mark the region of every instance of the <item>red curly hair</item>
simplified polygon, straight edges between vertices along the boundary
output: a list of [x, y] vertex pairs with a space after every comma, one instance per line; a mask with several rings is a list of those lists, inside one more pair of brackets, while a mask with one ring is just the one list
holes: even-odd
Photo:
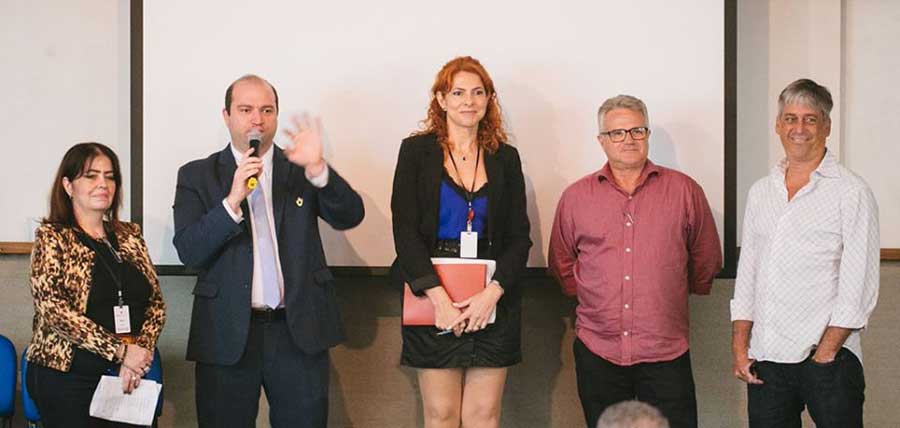
[[431, 100], [426, 117], [421, 123], [424, 129], [412, 134], [419, 135], [434, 133], [442, 146], [449, 150], [449, 143], [446, 113], [438, 103], [437, 93], [445, 94], [449, 92], [453, 83], [453, 79], [457, 73], [465, 71], [478, 75], [484, 85], [488, 98], [485, 115], [479, 122], [477, 144], [490, 153], [495, 153], [501, 143], [506, 143], [508, 138], [503, 126], [500, 107], [493, 82], [485, 69], [479, 61], [469, 56], [455, 58], [445, 64], [437, 74], [431, 90]]

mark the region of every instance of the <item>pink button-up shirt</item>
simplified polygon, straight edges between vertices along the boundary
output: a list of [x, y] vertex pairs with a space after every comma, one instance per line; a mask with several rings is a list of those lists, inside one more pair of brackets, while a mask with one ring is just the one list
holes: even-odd
[[616, 185], [608, 164], [602, 169], [579, 180], [567, 188], [559, 202], [550, 240], [549, 267], [560, 283], [564, 293], [578, 297], [576, 335], [593, 353], [613, 363], [626, 366], [644, 362], [670, 361], [689, 349], [689, 322], [688, 293], [709, 294], [713, 280], [722, 263], [721, 247], [713, 217], [701, 187], [687, 175], [674, 170], [658, 166], [648, 160], [635, 191], [630, 195]]

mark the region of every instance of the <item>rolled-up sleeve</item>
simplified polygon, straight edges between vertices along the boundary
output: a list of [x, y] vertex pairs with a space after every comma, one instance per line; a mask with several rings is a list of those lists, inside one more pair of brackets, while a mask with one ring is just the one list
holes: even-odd
[[829, 326], [853, 329], [864, 328], [876, 304], [879, 291], [880, 259], [880, 239], [877, 203], [870, 189], [866, 185], [853, 190], [841, 201], [842, 233], [843, 248], [840, 263], [838, 292]]

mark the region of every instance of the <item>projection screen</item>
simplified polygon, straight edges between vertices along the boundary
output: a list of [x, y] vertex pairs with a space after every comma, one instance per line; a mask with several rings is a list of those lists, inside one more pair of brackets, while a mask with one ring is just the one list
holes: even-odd
[[[522, 156], [533, 242], [528, 266], [545, 267], [549, 234], [559, 195], [568, 184], [602, 167], [606, 159], [598, 142], [596, 112], [602, 100], [621, 93], [641, 97], [648, 106], [652, 132], [650, 158], [655, 162], [687, 173], [703, 186], [722, 235], [725, 212], [724, 165], [724, 8], [722, 0], [679, 2], [660, 0], [628, 2], [602, 0], [525, 3], [511, 0], [441, 3], [390, 0], [370, 2], [191, 1], [157, 0], [143, 2], [143, 229], [155, 264], [180, 265], [174, 246], [172, 213], [177, 169], [185, 163], [223, 149], [230, 142], [221, 115], [225, 89], [235, 78], [250, 72], [268, 79], [280, 93], [280, 128], [289, 127], [291, 114], [306, 111], [322, 117], [326, 136], [325, 158], [363, 196], [367, 217], [357, 229], [339, 233], [321, 224], [329, 264], [336, 266], [388, 266], [394, 258], [390, 203], [392, 176], [401, 140], [420, 127], [434, 76], [443, 63], [461, 54], [479, 58], [494, 80], [511, 140]], [[280, 132], [275, 143], [282, 145], [288, 140]]]

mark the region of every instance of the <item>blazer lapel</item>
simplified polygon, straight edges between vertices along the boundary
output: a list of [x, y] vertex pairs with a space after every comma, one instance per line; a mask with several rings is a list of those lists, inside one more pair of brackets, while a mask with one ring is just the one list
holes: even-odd
[[280, 231], [283, 217], [284, 217], [286, 198], [287, 193], [291, 190], [289, 186], [292, 181], [292, 176], [295, 170], [284, 155], [282, 149], [273, 144], [273, 178], [272, 189], [273, 197], [272, 201], [276, 236], [280, 237]]
[[424, 206], [427, 210], [428, 219], [433, 226], [433, 235], [436, 237], [437, 233], [440, 199], [440, 190], [444, 167], [444, 159], [442, 147], [435, 138], [428, 148], [425, 152], [424, 161], [424, 167], [423, 184], [425, 191], [425, 196]]
[[502, 166], [497, 158], [497, 153], [492, 154], [485, 152], [484, 160], [485, 164], [485, 171], [487, 176], [488, 196], [488, 223], [487, 227], [489, 235], [493, 235], [496, 214], [499, 204], [502, 199], [502, 195], [505, 184], [504, 172]]

